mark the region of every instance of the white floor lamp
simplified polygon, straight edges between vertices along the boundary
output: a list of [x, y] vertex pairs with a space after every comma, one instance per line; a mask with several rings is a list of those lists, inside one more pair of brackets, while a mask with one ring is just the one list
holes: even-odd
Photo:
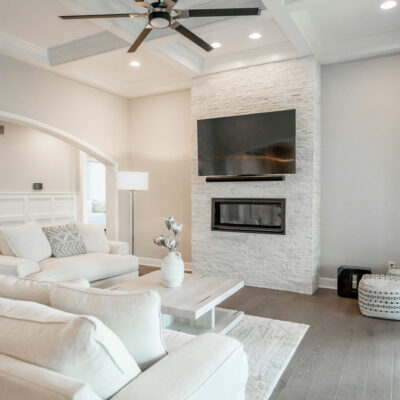
[[132, 254], [134, 254], [134, 195], [135, 191], [140, 190], [148, 190], [148, 172], [140, 172], [122, 171], [118, 171], [118, 190], [127, 190], [131, 191], [131, 195], [130, 199], [131, 203], [131, 230], [132, 250]]

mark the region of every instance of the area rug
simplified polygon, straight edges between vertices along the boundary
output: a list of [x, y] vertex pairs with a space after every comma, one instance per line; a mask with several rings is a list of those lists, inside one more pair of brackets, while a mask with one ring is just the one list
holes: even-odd
[[249, 361], [249, 378], [246, 391], [246, 400], [267, 400], [270, 396], [292, 357], [307, 331], [309, 326], [301, 324], [284, 321], [245, 315], [243, 321], [228, 333], [228, 335], [237, 339], [242, 342]]

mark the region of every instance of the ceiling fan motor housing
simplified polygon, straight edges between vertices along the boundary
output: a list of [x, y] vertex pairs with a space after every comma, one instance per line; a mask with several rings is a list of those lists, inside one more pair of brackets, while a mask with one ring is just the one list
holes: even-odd
[[155, 10], [149, 14], [149, 24], [154, 28], [159, 29], [163, 29], [169, 27], [171, 23], [171, 17], [169, 13], [162, 9], [157, 9]]

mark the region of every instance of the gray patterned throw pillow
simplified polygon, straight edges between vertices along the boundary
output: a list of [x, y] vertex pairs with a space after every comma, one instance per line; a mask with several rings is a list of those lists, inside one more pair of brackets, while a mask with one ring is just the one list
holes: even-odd
[[43, 228], [51, 247], [54, 257], [58, 258], [65, 257], [82, 254], [86, 254], [87, 252], [86, 248], [81, 236], [78, 226], [74, 224], [67, 224], [63, 225], [47, 226]]

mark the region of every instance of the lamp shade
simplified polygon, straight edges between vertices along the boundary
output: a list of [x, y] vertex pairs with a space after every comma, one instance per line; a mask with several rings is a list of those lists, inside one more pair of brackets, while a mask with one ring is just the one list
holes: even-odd
[[141, 190], [148, 190], [148, 172], [142, 172], [122, 171], [118, 171], [118, 190], [128, 190], [132, 191]]

